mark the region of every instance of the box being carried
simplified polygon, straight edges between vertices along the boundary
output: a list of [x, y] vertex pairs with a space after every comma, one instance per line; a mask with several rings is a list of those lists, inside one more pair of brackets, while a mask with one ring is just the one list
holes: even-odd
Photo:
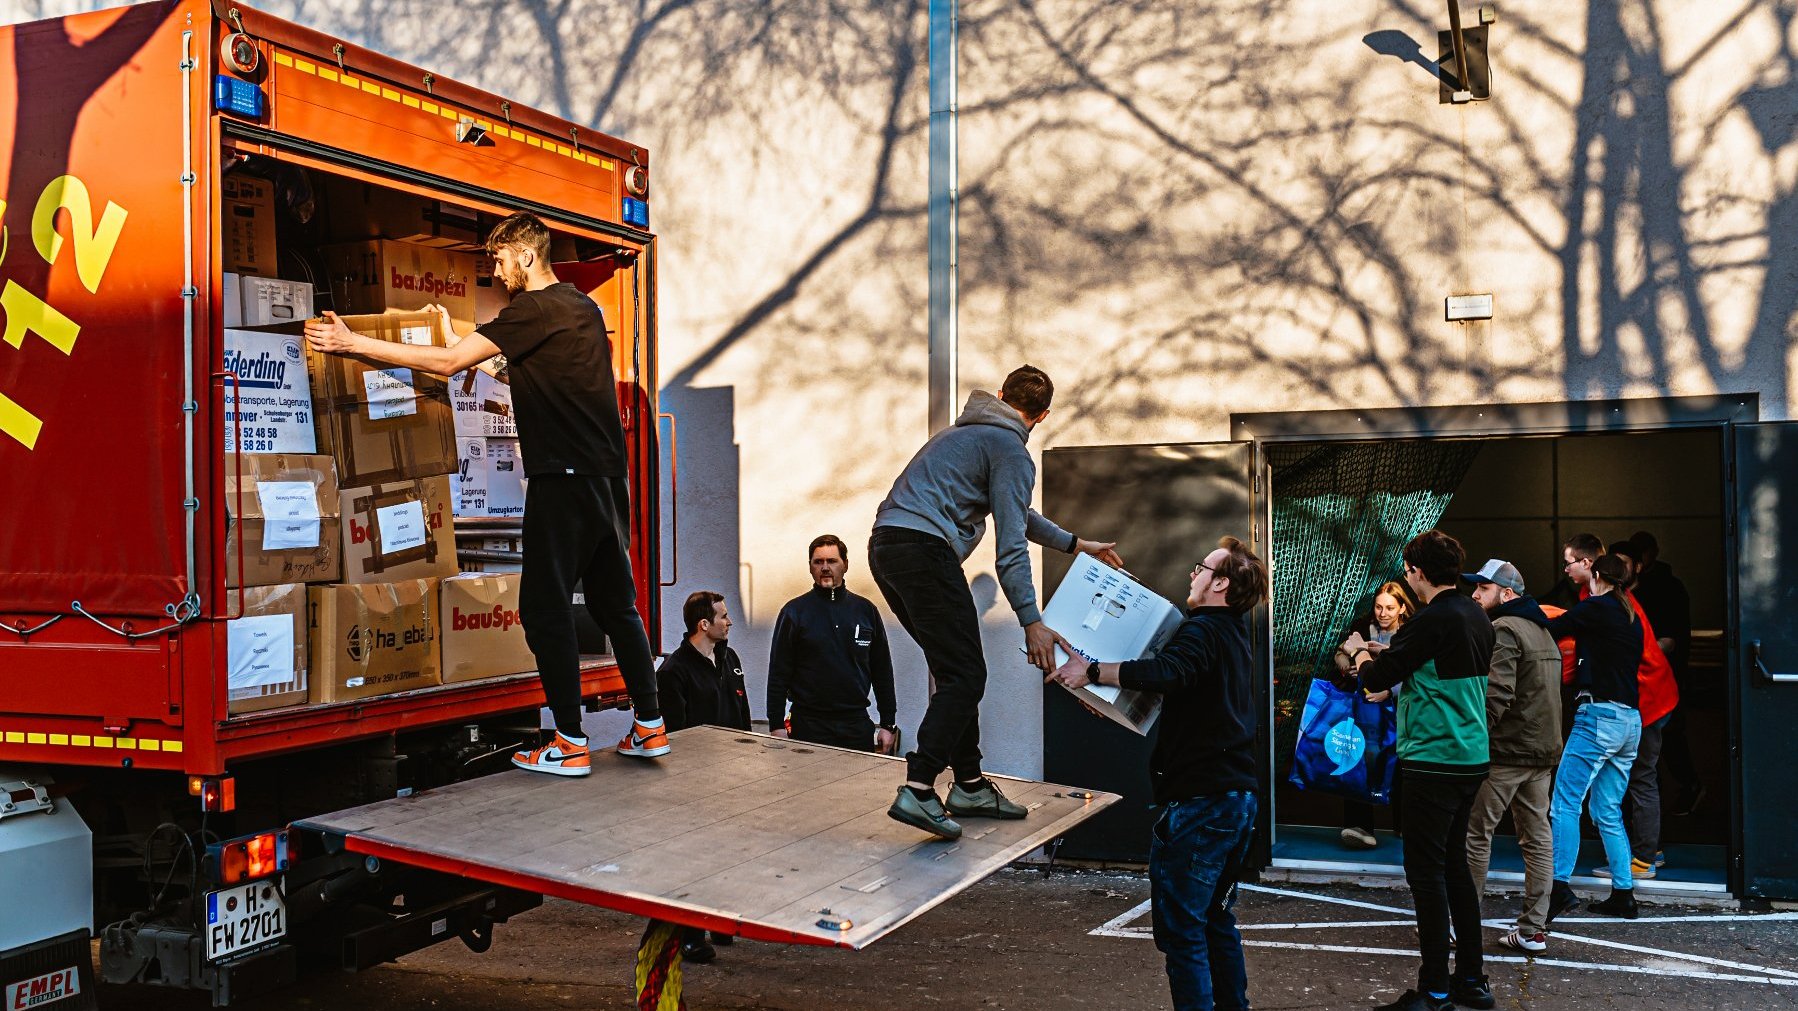
[[[341, 486], [354, 487], [448, 474], [458, 469], [451, 408], [446, 380], [425, 372], [399, 367], [385, 368], [344, 356], [320, 354], [306, 350], [313, 387], [319, 450], [335, 457]], [[444, 346], [439, 316], [428, 313], [396, 313], [385, 315], [340, 317], [348, 327], [363, 335], [406, 344]]]
[[[1081, 553], [1043, 610], [1043, 622], [1063, 636], [1088, 661], [1119, 662], [1141, 658], [1155, 652], [1170, 638], [1182, 619], [1182, 611], [1126, 574]], [[1161, 698], [1158, 694], [1128, 691], [1114, 686], [1092, 685], [1070, 690], [1083, 704], [1135, 732], [1146, 735], [1160, 712]], [[1066, 653], [1057, 648], [1058, 663], [1067, 661]]]
[[453, 575], [457, 568], [449, 479], [444, 476], [345, 489], [341, 495], [343, 542], [343, 583], [362, 584]]
[[533, 671], [538, 667], [525, 639], [519, 612], [519, 575], [510, 573], [463, 573], [440, 581], [440, 636], [443, 684]]
[[318, 586], [309, 589], [309, 649], [313, 662], [310, 695], [312, 703], [342, 702], [439, 685], [437, 631], [437, 580], [417, 579], [389, 583]]
[[239, 543], [241, 538], [244, 584], [252, 586], [335, 581], [341, 578], [339, 491], [331, 458], [317, 455], [227, 454], [224, 459], [225, 507], [229, 518], [224, 559], [228, 586], [238, 586]]
[[221, 277], [221, 310], [225, 327], [255, 327], [299, 323], [312, 316], [314, 311], [314, 291], [311, 283], [226, 272]]
[[308, 700], [307, 657], [307, 586], [296, 583], [231, 591], [227, 596], [231, 614], [241, 611], [242, 617], [227, 622], [228, 652], [228, 708], [231, 715], [306, 704]]
[[526, 484], [518, 439], [458, 439], [460, 463], [458, 471], [450, 480], [455, 498], [455, 515], [470, 517], [522, 517], [524, 512]]
[[224, 384], [224, 445], [228, 452], [238, 448], [247, 453], [311, 454], [317, 452], [314, 409], [301, 337], [234, 329], [225, 329], [222, 365], [237, 378]]
[[325, 247], [323, 253], [337, 311], [365, 314], [393, 311], [416, 311], [434, 303], [447, 309], [457, 334], [471, 333], [475, 325], [477, 261], [474, 253], [388, 240], [373, 240]]

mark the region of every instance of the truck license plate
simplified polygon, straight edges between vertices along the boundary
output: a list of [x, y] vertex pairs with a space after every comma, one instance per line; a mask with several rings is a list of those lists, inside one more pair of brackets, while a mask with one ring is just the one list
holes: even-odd
[[273, 881], [261, 881], [209, 893], [207, 897], [206, 942], [208, 960], [216, 960], [284, 937], [287, 928], [285, 904], [278, 884]]

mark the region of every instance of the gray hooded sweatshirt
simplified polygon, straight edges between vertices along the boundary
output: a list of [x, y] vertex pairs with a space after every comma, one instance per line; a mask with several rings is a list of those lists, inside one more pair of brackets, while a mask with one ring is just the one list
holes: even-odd
[[974, 391], [954, 425], [935, 434], [910, 461], [877, 511], [875, 527], [896, 527], [941, 536], [963, 562], [983, 538], [988, 514], [995, 520], [998, 580], [1021, 625], [1040, 621], [1027, 541], [1067, 553], [1076, 549], [1077, 538], [1030, 508], [1037, 469], [1026, 447], [1029, 434], [1018, 411], [987, 392]]

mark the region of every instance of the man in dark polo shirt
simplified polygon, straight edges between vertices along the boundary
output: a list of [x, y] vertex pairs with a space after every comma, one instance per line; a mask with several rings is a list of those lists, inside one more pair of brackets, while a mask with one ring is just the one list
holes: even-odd
[[1175, 1010], [1247, 1009], [1246, 969], [1232, 907], [1258, 810], [1255, 747], [1254, 669], [1247, 614], [1268, 595], [1268, 574], [1264, 563], [1239, 539], [1227, 537], [1193, 569], [1187, 616], [1166, 645], [1152, 658], [1119, 663], [1090, 663], [1078, 655], [1048, 676], [1070, 688], [1099, 683], [1164, 695], [1161, 724], [1151, 762], [1154, 801], [1162, 810], [1151, 840], [1150, 865], [1154, 938], [1165, 958]]
[[304, 326], [311, 349], [450, 376], [503, 353], [507, 359], [521, 450], [529, 483], [524, 514], [520, 614], [557, 733], [543, 746], [513, 755], [513, 764], [528, 770], [566, 776], [590, 775], [590, 756], [581, 723], [579, 653], [571, 606], [576, 581], [584, 582], [586, 606], [611, 643], [635, 711], [634, 725], [617, 747], [620, 754], [653, 759], [671, 750], [658, 704], [651, 650], [636, 603], [629, 553], [630, 508], [624, 442], [607, 331], [599, 307], [578, 288], [559, 281], [550, 266], [550, 231], [536, 216], [520, 212], [501, 221], [488, 236], [487, 247], [496, 260], [495, 274], [513, 297], [499, 315], [451, 348], [405, 345], [355, 334], [332, 313]]

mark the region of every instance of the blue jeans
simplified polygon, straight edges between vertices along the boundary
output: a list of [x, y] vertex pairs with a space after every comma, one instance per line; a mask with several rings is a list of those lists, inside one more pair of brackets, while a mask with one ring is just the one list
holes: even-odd
[[1153, 829], [1150, 859], [1153, 932], [1157, 948], [1164, 954], [1175, 1011], [1247, 1010], [1246, 969], [1233, 910], [1237, 885], [1253, 831], [1258, 805], [1253, 792], [1236, 791], [1168, 803]]
[[1631, 850], [1621, 811], [1642, 731], [1639, 711], [1621, 703], [1591, 702], [1578, 710], [1556, 774], [1551, 807], [1556, 881], [1567, 882], [1573, 874], [1580, 846], [1580, 808], [1589, 791], [1591, 816], [1600, 834], [1615, 889], [1632, 890]]

